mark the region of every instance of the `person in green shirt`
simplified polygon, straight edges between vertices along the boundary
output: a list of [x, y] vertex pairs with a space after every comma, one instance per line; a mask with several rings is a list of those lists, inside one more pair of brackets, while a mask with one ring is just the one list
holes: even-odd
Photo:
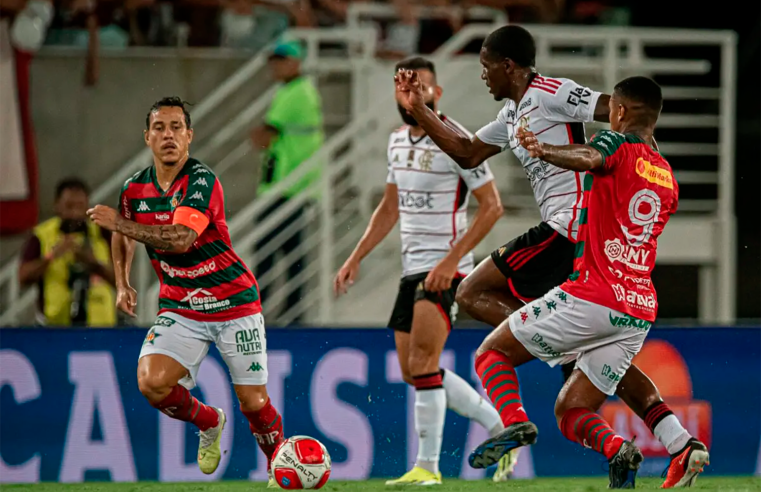
[[[312, 156], [324, 144], [323, 121], [320, 95], [313, 82], [302, 74], [301, 67], [303, 52], [301, 44], [297, 42], [279, 43], [269, 56], [269, 67], [274, 78], [282, 84], [278, 89], [264, 118], [263, 124], [253, 130], [252, 137], [254, 147], [263, 151], [260, 183], [256, 195], [267, 192], [270, 188], [284, 179]], [[268, 216], [287, 203], [289, 199], [309, 189], [320, 185], [321, 170], [317, 168], [287, 188], [275, 202], [257, 218], [258, 222], [265, 220]], [[302, 206], [282, 222], [257, 244], [257, 250], [263, 248], [285, 229], [302, 219], [306, 206]], [[302, 240], [303, 230], [299, 229], [278, 249], [285, 256], [298, 247]], [[260, 278], [270, 270], [274, 262], [276, 251], [258, 260], [256, 275]], [[306, 258], [302, 257], [288, 265], [288, 279], [292, 279], [302, 271], [305, 266]], [[290, 293], [282, 312], [286, 312], [301, 300], [302, 291], [299, 287]], [[266, 287], [261, 291], [262, 301], [267, 302], [269, 292]]]

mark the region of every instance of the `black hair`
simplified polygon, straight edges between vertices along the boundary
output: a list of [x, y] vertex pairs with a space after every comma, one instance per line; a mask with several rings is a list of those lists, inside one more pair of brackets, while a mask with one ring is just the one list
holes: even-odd
[[615, 86], [614, 93], [622, 98], [638, 104], [642, 105], [646, 111], [652, 113], [657, 118], [663, 106], [663, 100], [661, 87], [653, 80], [647, 77], [641, 76], [635, 76], [624, 79]]
[[489, 34], [484, 41], [482, 46], [490, 55], [499, 57], [503, 59], [510, 59], [519, 66], [529, 68], [535, 66], [536, 48], [533, 36], [525, 29], [516, 25], [508, 25], [497, 29]]
[[150, 129], [150, 117], [152, 113], [163, 107], [178, 107], [182, 109], [184, 115], [186, 126], [189, 130], [191, 127], [191, 117], [185, 105], [192, 105], [181, 98], [177, 96], [171, 96], [169, 97], [165, 97], [155, 102], [151, 107], [146, 117], [146, 129]]
[[426, 70], [430, 71], [433, 75], [437, 75], [436, 74], [435, 66], [433, 62], [425, 58], [421, 57], [411, 57], [398, 62], [395, 67], [395, 73], [401, 69], [408, 70]]
[[55, 200], [58, 200], [65, 190], [76, 190], [81, 191], [88, 195], [89, 195], [90, 191], [88, 185], [82, 180], [78, 178], [74, 177], [70, 177], [62, 180], [56, 185], [55, 194]]

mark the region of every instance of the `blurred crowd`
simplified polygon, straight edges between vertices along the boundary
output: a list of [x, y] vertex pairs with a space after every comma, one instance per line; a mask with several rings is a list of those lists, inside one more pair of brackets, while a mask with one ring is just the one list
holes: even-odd
[[[174, 46], [243, 48], [257, 51], [290, 27], [335, 26], [345, 24], [349, 3], [368, 3], [364, 0], [52, 0], [54, 11], [44, 44], [86, 47], [96, 32], [99, 46], [106, 48], [121, 48], [129, 46]], [[466, 12], [469, 7], [482, 6], [506, 12], [511, 22], [538, 23], [626, 23], [626, 10], [617, 7], [615, 0], [381, 0], [375, 2], [391, 5], [396, 12], [396, 20], [378, 23], [383, 34], [382, 55], [403, 56], [413, 52], [426, 53], [431, 51], [469, 21]], [[38, 2], [42, 0], [2, 0], [0, 10], [20, 10], [24, 4]], [[433, 17], [422, 17], [418, 11], [420, 6], [437, 7], [446, 14]]]

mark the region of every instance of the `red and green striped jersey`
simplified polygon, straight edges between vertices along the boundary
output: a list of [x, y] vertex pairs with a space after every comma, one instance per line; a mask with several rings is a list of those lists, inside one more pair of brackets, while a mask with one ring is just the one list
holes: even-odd
[[658, 238], [672, 214], [678, 209], [678, 186], [668, 162], [638, 136], [605, 130], [595, 135], [589, 144], [603, 155], [603, 165], [587, 173], [584, 178], [583, 208], [579, 220], [579, 240], [576, 246], [576, 256], [573, 275], [560, 288], [575, 296], [647, 321], [654, 321], [657, 314], [657, 296], [651, 280], [651, 273], [655, 265]]
[[160, 281], [159, 312], [174, 312], [197, 321], [227, 321], [261, 312], [258, 287], [253, 274], [233, 250], [225, 218], [223, 188], [215, 175], [206, 165], [190, 157], [167, 191], [163, 191], [158, 184], [154, 165], [139, 172], [125, 182], [119, 201], [119, 211], [126, 218], [145, 225], [172, 225], [175, 208], [190, 207], [206, 215], [210, 221], [208, 226], [185, 253], [173, 253], [157, 250], [146, 245], [146, 250]]

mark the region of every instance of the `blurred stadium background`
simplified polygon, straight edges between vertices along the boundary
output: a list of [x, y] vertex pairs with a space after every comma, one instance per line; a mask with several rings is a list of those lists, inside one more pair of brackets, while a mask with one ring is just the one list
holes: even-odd
[[[18, 273], [34, 226], [54, 216], [55, 188], [62, 179], [76, 176], [90, 186], [89, 202], [115, 205], [124, 180], [151, 162], [141, 136], [147, 109], [161, 96], [177, 95], [196, 104], [191, 109], [196, 135], [190, 152], [213, 168], [224, 186], [228, 221], [235, 248], [252, 269], [273, 253], [276, 266], [259, 278], [268, 328], [272, 401], [284, 411], [287, 434], [310, 434], [324, 441], [334, 457], [334, 478], [360, 479], [400, 474], [416, 453], [405, 437], [412, 431], [410, 399], [398, 373], [391, 334], [385, 329], [401, 272], [398, 234], [394, 233], [362, 263], [361, 278], [345, 298], [333, 299], [331, 278], [359, 239], [385, 185], [387, 134], [401, 123], [393, 96], [392, 67], [399, 58], [420, 52], [435, 61], [444, 94], [440, 108], [473, 132], [494, 117], [501, 106], [488, 95], [479, 76], [478, 48], [489, 31], [510, 21], [524, 24], [537, 38], [539, 71], [609, 91], [620, 78], [636, 74], [650, 75], [664, 87], [665, 105], [656, 136], [681, 185], [680, 209], [662, 237], [654, 279], [659, 293], [660, 320], [638, 360], [691, 430], [711, 445], [715, 474], [761, 475], [761, 251], [760, 196], [759, 5], [736, 8], [685, 6], [670, 2], [607, 0], [397, 0], [378, 3], [331, 0], [0, 0], [0, 414], [0, 482], [111, 480], [203, 480], [194, 464], [194, 441], [188, 429], [156, 413], [140, 398], [133, 372], [141, 341], [157, 310], [158, 283], [145, 253], [139, 248], [131, 279], [140, 296], [138, 319], [119, 318], [112, 326], [39, 326], [37, 286], [22, 286]], [[251, 130], [261, 124], [278, 87], [266, 64], [273, 44], [298, 41], [304, 49], [302, 68], [321, 94], [325, 144], [282, 180], [265, 190], [258, 186], [266, 163], [252, 143]], [[559, 372], [534, 364], [521, 369], [526, 403], [546, 430], [540, 443], [520, 461], [518, 476], [599, 475], [598, 463], [553, 433], [552, 401], [561, 381]], [[506, 213], [476, 251], [477, 260], [541, 220], [525, 175], [513, 156], [504, 153], [491, 160]], [[212, 478], [264, 479], [263, 463], [242, 419], [236, 419], [222, 467]], [[484, 437], [450, 413], [442, 465], [446, 476], [483, 477], [463, 464], [463, 452]], [[614, 399], [603, 410], [615, 426], [642, 440], [648, 474], [660, 474], [667, 455], [644, 426]], [[486, 331], [462, 316], [441, 362], [472, 378], [472, 354]], [[232, 411], [235, 406], [224, 367], [215, 351], [202, 368], [199, 391], [207, 401]], [[321, 178], [281, 202], [285, 190], [316, 171]], [[602, 126], [588, 125], [588, 137]]]

